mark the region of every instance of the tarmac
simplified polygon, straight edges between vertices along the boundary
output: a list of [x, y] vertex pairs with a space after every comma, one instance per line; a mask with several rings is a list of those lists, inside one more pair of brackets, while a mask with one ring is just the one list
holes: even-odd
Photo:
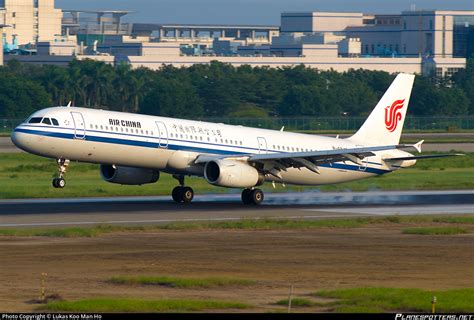
[[213, 194], [197, 196], [192, 204], [176, 204], [168, 196], [150, 197], [132, 197], [61, 199], [40, 199], [6, 200], [0, 201], [0, 227], [41, 227], [95, 225], [100, 224], [135, 225], [148, 224], [163, 224], [176, 222], [223, 221], [235, 221], [243, 219], [322, 219], [402, 215], [431, 215], [474, 214], [474, 190], [463, 190], [459, 191], [383, 191], [361, 192], [311, 192], [267, 193], [264, 204], [260, 206], [248, 206], [241, 203], [239, 194], [229, 194], [221, 195]]

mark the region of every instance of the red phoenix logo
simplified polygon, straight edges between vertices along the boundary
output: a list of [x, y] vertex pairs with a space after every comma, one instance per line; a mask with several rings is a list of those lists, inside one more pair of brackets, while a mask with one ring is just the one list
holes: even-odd
[[392, 105], [385, 108], [385, 124], [387, 129], [391, 132], [395, 131], [397, 127], [398, 123], [402, 118], [401, 112], [399, 111], [404, 105], [404, 101], [406, 100], [395, 100]]

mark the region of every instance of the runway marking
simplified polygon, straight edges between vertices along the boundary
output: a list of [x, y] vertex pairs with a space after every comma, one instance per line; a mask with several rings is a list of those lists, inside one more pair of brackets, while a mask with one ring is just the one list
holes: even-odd
[[[378, 216], [395, 215], [410, 215], [433, 214], [463, 214], [474, 213], [474, 206], [470, 205], [436, 205], [434, 206], [405, 206], [402, 208], [385, 207], [365, 208], [345, 208], [325, 209], [326, 212], [332, 212], [345, 213], [352, 212], [358, 214], [365, 214]], [[300, 209], [306, 211], [315, 211], [318, 209]]]
[[21, 227], [44, 226], [80, 225], [107, 224], [145, 223], [158, 223], [181, 222], [192, 222], [215, 221], [228, 221], [251, 220], [263, 220], [267, 219], [272, 220], [295, 219], [306, 219], [329, 218], [358, 217], [363, 217], [368, 215], [366, 214], [354, 214], [349, 215], [328, 215], [306, 216], [292, 216], [270, 217], [245, 217], [211, 218], [201, 218], [179, 219], [165, 219], [143, 220], [126, 220], [104, 221], [90, 221], [68, 222], [34, 223], [0, 224], [0, 227]]

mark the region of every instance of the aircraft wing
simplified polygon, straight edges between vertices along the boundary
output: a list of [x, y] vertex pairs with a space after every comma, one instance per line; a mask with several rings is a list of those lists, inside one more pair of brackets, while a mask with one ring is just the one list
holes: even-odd
[[379, 151], [397, 149], [409, 147], [413, 147], [413, 145], [389, 145], [387, 146], [378, 146], [349, 148], [345, 149], [343, 148], [335, 149], [304, 152], [284, 153], [255, 154], [241, 155], [225, 155], [221, 156], [209, 155], [200, 155], [195, 161], [196, 164], [203, 163], [219, 159], [227, 159], [231, 158], [244, 160], [251, 163], [258, 163], [262, 165], [265, 172], [273, 175], [279, 178], [279, 171], [292, 167], [298, 168], [305, 167], [311, 171], [319, 174], [318, 165], [343, 161], [349, 161], [359, 165], [363, 165], [362, 160], [366, 157], [373, 156], [375, 151]]
[[411, 156], [407, 157], [387, 158], [384, 158], [383, 161], [388, 161], [388, 162], [392, 161], [392, 162], [408, 160], [428, 159], [431, 158], [439, 158], [455, 156], [464, 156], [464, 154], [434, 154], [432, 155]]

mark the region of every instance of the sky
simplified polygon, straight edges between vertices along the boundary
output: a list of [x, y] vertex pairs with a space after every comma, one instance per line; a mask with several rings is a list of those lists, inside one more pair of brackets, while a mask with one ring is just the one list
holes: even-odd
[[474, 0], [344, 0], [216, 0], [56, 0], [56, 7], [63, 9], [90, 10], [121, 10], [134, 11], [134, 13], [127, 16], [123, 21], [158, 23], [180, 23], [239, 24], [280, 25], [280, 12], [321, 11], [342, 11], [372, 13], [399, 13], [403, 10], [408, 10], [414, 5], [416, 9], [461, 10], [474, 10]]

